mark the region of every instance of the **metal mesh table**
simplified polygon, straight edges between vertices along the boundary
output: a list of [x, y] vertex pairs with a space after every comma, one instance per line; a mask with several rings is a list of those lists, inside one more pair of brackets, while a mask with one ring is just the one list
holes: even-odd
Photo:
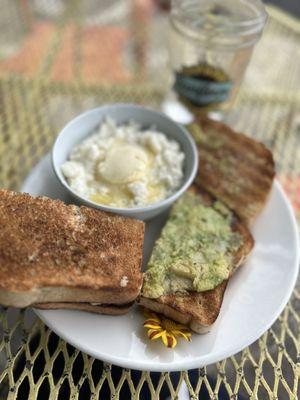
[[[49, 150], [58, 131], [67, 121], [83, 110], [103, 103], [120, 101], [141, 103], [159, 108], [167, 89], [169, 73], [167, 68], [166, 35], [166, 14], [155, 9], [154, 2], [145, 0], [98, 1], [94, 0], [77, 1], [1, 0], [0, 29], [0, 186], [17, 189], [26, 175], [39, 158]], [[205, 368], [177, 373], [152, 373], [126, 370], [95, 360], [64, 342], [46, 327], [30, 310], [0, 309], [0, 399], [65, 399], [69, 398], [118, 399], [155, 399], [176, 398], [184, 386], [192, 399], [297, 399], [300, 395], [299, 381], [300, 321], [299, 284], [282, 315], [258, 341], [235, 356]], [[264, 142], [274, 153], [279, 178], [294, 206], [299, 219], [300, 211], [300, 23], [275, 8], [269, 8], [270, 19], [263, 38], [256, 49], [237, 102], [225, 119], [235, 128]]]

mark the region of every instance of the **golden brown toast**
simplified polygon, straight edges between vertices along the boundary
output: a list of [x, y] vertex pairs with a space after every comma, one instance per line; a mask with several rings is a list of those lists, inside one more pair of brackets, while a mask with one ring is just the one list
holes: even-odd
[[216, 197], [221, 200], [243, 220], [248, 224], [257, 216], [263, 207], [270, 192], [275, 174], [274, 160], [271, 152], [262, 144], [242, 134], [235, 132], [225, 124], [201, 117], [195, 122], [190, 125], [189, 129], [193, 136], [197, 144], [199, 155], [199, 171], [196, 180], [196, 184]]
[[94, 302], [105, 304], [126, 304], [134, 300], [139, 294], [142, 282], [141, 266], [144, 231], [144, 223], [139, 221], [84, 207], [79, 207], [43, 197], [32, 197], [27, 194], [0, 189], [0, 304], [8, 306], [24, 307], [35, 303], [70, 302]]
[[[198, 333], [203, 333], [207, 332], [209, 328], [215, 321], [219, 314], [221, 307], [228, 280], [226, 280], [214, 289], [200, 293], [196, 292], [190, 292], [185, 295], [177, 293], [162, 296], [156, 299], [147, 298], [142, 295], [139, 299], [139, 304], [151, 310], [165, 315], [170, 318], [183, 324], [189, 325], [191, 329]], [[231, 275], [244, 261], [253, 248], [254, 242], [252, 235], [246, 226], [241, 222], [239, 218], [233, 215], [231, 222], [231, 229], [239, 234], [241, 238], [241, 244], [234, 255], [232, 264]], [[212, 196], [199, 189], [191, 188], [199, 197], [199, 202], [207, 206], [212, 206], [216, 199]]]
[[216, 288], [212, 290], [200, 293], [194, 292], [190, 292], [190, 294], [185, 296], [175, 295], [171, 295], [163, 296], [158, 299], [153, 299], [142, 297], [139, 300], [139, 304], [153, 311], [164, 315], [173, 320], [185, 325], [188, 325], [195, 333], [204, 333], [208, 332], [211, 326], [215, 321], [219, 315], [224, 295], [228, 281], [224, 281]]

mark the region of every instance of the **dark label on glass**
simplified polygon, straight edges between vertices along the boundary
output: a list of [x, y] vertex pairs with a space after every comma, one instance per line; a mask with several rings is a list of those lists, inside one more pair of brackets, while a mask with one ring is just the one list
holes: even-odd
[[199, 107], [203, 107], [224, 102], [229, 98], [232, 86], [232, 83], [228, 76], [221, 70], [216, 69], [206, 65], [201, 65], [194, 67], [188, 67], [183, 69], [182, 71], [176, 72], [175, 78], [174, 89], [179, 95], [187, 100], [192, 104]]

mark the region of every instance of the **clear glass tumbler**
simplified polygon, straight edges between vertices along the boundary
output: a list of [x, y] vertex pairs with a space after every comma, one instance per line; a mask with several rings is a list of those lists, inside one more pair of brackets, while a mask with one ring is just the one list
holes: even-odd
[[179, 101], [195, 114], [226, 110], [233, 102], [247, 66], [250, 60], [255, 43], [259, 40], [267, 19], [267, 14], [263, 5], [260, 0], [173, 0], [170, 15], [170, 60], [173, 73], [173, 89]]

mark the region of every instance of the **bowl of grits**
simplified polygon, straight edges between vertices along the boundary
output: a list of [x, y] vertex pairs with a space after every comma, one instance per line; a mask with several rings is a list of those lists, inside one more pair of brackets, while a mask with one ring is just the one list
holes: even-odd
[[145, 220], [152, 218], [165, 210], [190, 186], [195, 176], [198, 166], [198, 157], [195, 143], [185, 128], [177, 124], [163, 114], [141, 106], [129, 104], [116, 104], [99, 107], [85, 112], [68, 123], [58, 135], [52, 150], [52, 163], [56, 176], [68, 192], [81, 203], [99, 209]]

